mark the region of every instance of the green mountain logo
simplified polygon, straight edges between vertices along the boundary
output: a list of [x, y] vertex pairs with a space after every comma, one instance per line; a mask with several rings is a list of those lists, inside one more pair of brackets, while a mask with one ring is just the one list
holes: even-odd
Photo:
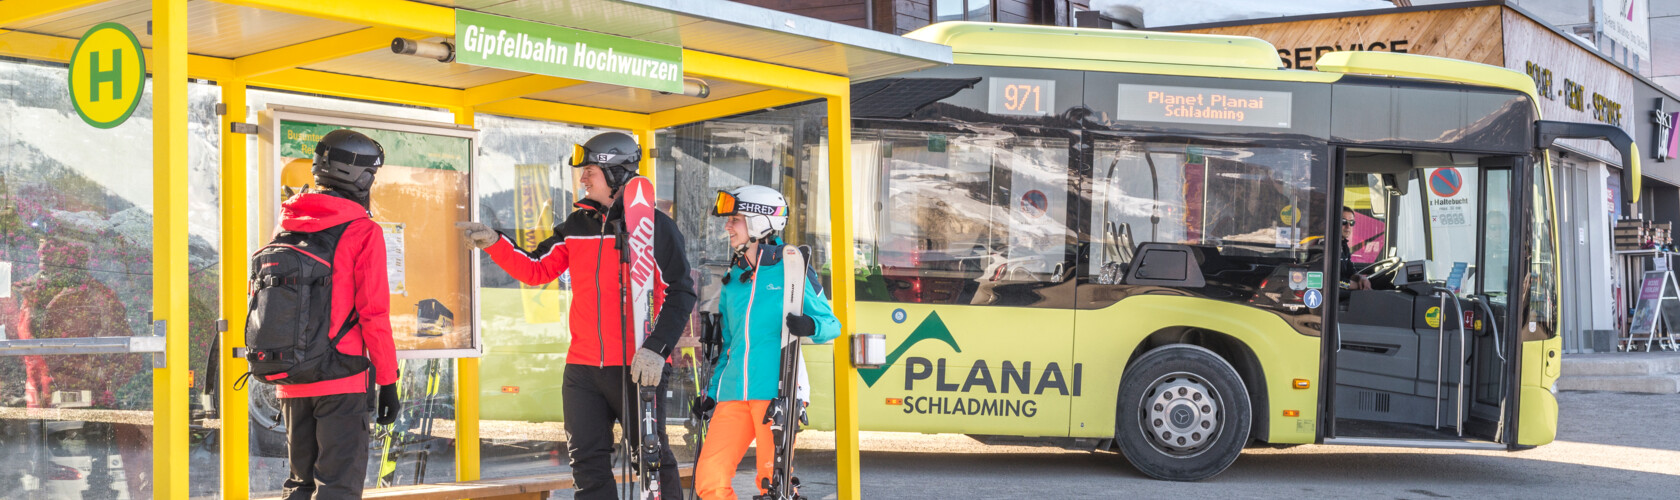
[[867, 386], [871, 387], [914, 345], [925, 340], [938, 340], [943, 342], [959, 353], [962, 352], [946, 326], [936, 312], [931, 312], [927, 318], [915, 328], [906, 340], [887, 356], [885, 365], [872, 369], [858, 369], [857, 371]]

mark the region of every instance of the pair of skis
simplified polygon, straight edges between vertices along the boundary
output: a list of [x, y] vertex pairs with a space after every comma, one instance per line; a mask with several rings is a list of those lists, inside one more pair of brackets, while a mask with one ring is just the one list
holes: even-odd
[[[655, 215], [653, 185], [646, 177], [635, 176], [624, 185], [620, 202], [624, 204], [624, 228], [617, 238], [622, 245], [620, 273], [622, 281], [628, 291], [625, 301], [625, 318], [632, 327], [633, 336], [625, 336], [626, 375], [630, 368], [628, 362], [639, 347], [629, 339], [645, 342], [652, 329], [651, 301], [657, 264], [654, 254]], [[661, 487], [659, 479], [663, 447], [658, 430], [659, 395], [655, 386], [638, 386], [634, 405], [636, 409], [633, 430], [627, 424], [623, 434], [626, 438], [634, 431], [639, 438], [639, 446], [632, 450], [627, 441], [624, 448], [627, 456], [634, 456], [634, 478], [631, 498], [646, 500], [661, 500]], [[624, 408], [628, 411], [632, 405], [626, 404]]]
[[798, 493], [799, 479], [792, 475], [792, 463], [798, 426], [808, 422], [805, 397], [800, 386], [804, 378], [800, 339], [792, 334], [786, 323], [785, 317], [803, 315], [806, 259], [799, 249], [791, 245], [785, 245], [782, 250], [783, 284], [783, 314], [781, 342], [781, 362], [778, 395], [768, 406], [764, 419], [771, 427], [775, 455], [772, 476], [763, 480], [762, 488], [767, 492], [758, 498], [766, 500], [805, 500]]

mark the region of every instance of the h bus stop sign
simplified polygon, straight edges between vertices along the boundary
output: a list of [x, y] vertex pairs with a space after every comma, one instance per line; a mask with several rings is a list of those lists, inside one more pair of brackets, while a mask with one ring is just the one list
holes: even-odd
[[93, 26], [78, 42], [72, 54], [69, 67], [69, 83], [70, 96], [78, 116], [91, 126], [103, 129], [113, 128], [126, 121], [136, 109], [143, 94], [146, 74], [144, 57], [136, 36], [125, 26], [111, 21]]

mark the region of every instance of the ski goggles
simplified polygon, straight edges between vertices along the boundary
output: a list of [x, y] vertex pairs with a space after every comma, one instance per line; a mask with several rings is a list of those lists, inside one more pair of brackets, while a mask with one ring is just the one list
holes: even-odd
[[736, 196], [729, 192], [720, 190], [718, 192], [712, 215], [724, 217], [742, 214], [752, 214], [770, 216], [786, 216], [786, 207], [777, 207], [738, 200]]
[[592, 164], [611, 166], [634, 163], [640, 160], [639, 155], [633, 155], [602, 153], [593, 153], [580, 144], [574, 144], [568, 162], [571, 167], [581, 167]]

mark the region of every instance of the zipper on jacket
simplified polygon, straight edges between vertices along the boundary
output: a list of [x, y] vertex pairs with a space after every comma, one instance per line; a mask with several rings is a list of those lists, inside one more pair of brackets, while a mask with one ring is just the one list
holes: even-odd
[[[597, 311], [596, 312], [597, 326], [598, 348], [600, 355], [598, 359], [598, 368], [604, 368], [605, 358], [605, 340], [600, 311], [601, 305], [600, 283], [599, 274], [602, 255], [602, 247], [598, 242], [604, 242], [606, 225], [604, 215], [600, 222], [599, 233], [600, 237], [596, 246], [597, 259], [594, 274], [596, 281], [594, 285]], [[619, 315], [623, 316], [622, 304], [619, 304]]]
[[751, 350], [752, 340], [750, 333], [750, 326], [752, 319], [752, 307], [755, 300], [758, 278], [762, 273], [762, 248], [758, 248], [759, 254], [754, 260], [753, 271], [753, 277], [750, 283], [748, 302], [743, 323], [743, 343], [745, 347], [744, 364], [740, 367], [742, 374], [742, 400], [751, 400], [750, 383]]

